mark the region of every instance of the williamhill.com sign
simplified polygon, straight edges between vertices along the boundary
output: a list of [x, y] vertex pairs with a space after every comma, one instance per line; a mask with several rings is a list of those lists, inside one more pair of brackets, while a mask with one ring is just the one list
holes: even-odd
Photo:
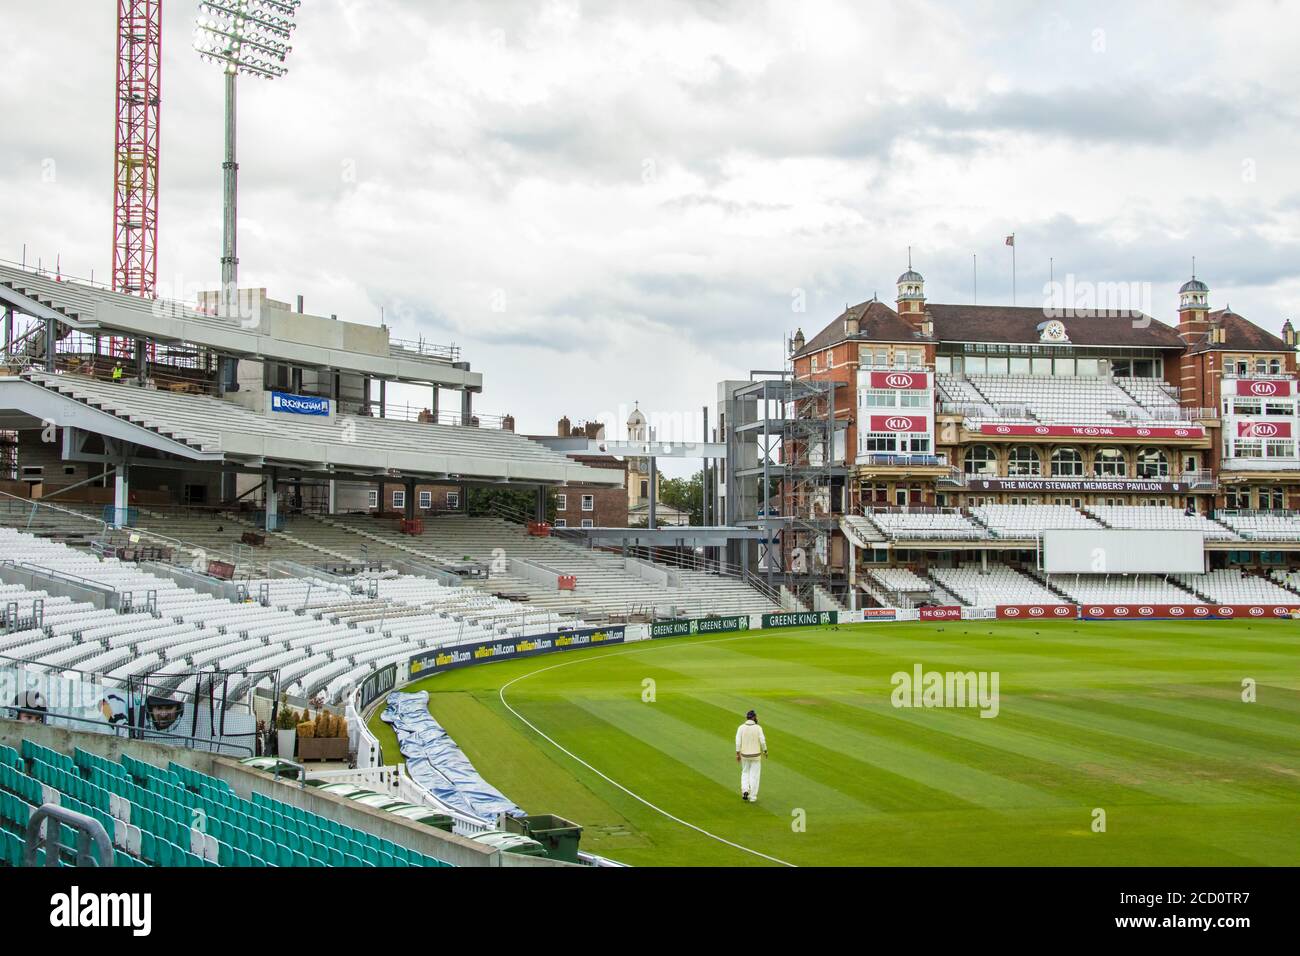
[[440, 648], [412, 656], [410, 660], [411, 676], [438, 672], [469, 665], [536, 655], [550, 652], [624, 643], [625, 627], [618, 626], [606, 628], [588, 628], [508, 640], [474, 642]]
[[762, 628], [768, 628], [811, 626], [829, 624], [834, 624], [838, 622], [838, 612], [829, 611], [819, 612], [788, 612], [764, 614], [762, 618]]
[[657, 622], [650, 626], [650, 636], [654, 638], [683, 636], [699, 634], [721, 633], [748, 630], [749, 620], [747, 615], [729, 617], [685, 619]]

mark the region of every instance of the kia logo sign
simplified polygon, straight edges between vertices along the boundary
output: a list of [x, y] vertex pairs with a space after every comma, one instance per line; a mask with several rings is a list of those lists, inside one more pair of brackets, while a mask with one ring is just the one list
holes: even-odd
[[1216, 610], [1219, 615], [1227, 617], [1231, 617], [1235, 614], [1235, 610], [1231, 607], [1227, 606], [1219, 606]]
[[886, 418], [886, 427], [892, 430], [905, 431], [912, 430], [913, 421], [909, 418], [899, 417]]
[[1265, 612], [1264, 608], [1257, 606], [1252, 606], [1249, 610], [1249, 614], [1253, 616], [1262, 616]]
[[1044, 615], [1044, 609], [1040, 607], [1030, 607], [1029, 614], [1036, 617]]
[[1260, 422], [1261, 423], [1253, 423], [1248, 426], [1249, 433], [1254, 436], [1264, 438], [1276, 436], [1278, 432], [1277, 424]]
[[1088, 614], [1096, 616], [1102, 615], [1105, 613], [1105, 609], [1101, 607], [1093, 607], [1088, 609]]
[[1126, 607], [1117, 607], [1113, 610], [1116, 616], [1127, 616], [1130, 610]]
[[906, 374], [899, 374], [895, 373], [887, 376], [885, 380], [886, 385], [891, 388], [906, 389], [910, 389], [914, 387], [914, 381], [913, 376]]
[[1170, 616], [1183, 616], [1185, 612], [1184, 608], [1177, 606], [1172, 606], [1169, 610]]
[[1270, 396], [1276, 394], [1278, 388], [1276, 383], [1269, 381], [1250, 382], [1249, 388], [1250, 394], [1258, 396]]
[[1012, 607], [1005, 609], [1005, 615], [1008, 617], [1014, 617], [1019, 616], [1020, 612], [1021, 611], [1017, 608]]
[[1009, 426], [1001, 425], [996, 427], [996, 431], [1001, 434], [1007, 434], [1011, 432]]
[[1210, 612], [1209, 608], [1202, 606], [1198, 606], [1193, 609], [1194, 615], [1199, 616], [1207, 616]]
[[1154, 614], [1154, 609], [1149, 606], [1143, 606], [1138, 609], [1139, 615], [1144, 616], [1150, 616]]
[[1054, 609], [1054, 614], [1061, 617], [1068, 616], [1072, 613], [1070, 607], [1061, 606]]
[[1181, 428], [1175, 430], [1175, 435], [1178, 437], [1187, 437], [1189, 433], [1187, 429]]
[[1039, 426], [1035, 428], [1035, 432], [1039, 434], [1049, 434], [1049, 429], [1044, 426]]

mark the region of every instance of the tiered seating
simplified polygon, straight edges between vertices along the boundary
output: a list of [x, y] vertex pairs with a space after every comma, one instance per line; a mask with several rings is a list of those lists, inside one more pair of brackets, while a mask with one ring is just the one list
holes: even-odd
[[951, 405], [964, 406], [970, 409], [976, 416], [983, 415], [990, 418], [997, 417], [985, 397], [964, 377], [939, 372], [936, 377], [936, 381], [942, 401]]
[[[114, 844], [114, 866], [333, 866], [445, 866], [450, 865], [414, 850], [254, 791], [250, 801], [237, 796], [227, 782], [172, 762], [164, 769], [124, 755], [119, 763], [77, 748], [71, 757], [24, 739], [21, 753], [0, 746], [0, 861], [12, 866], [21, 864], [25, 828], [32, 813], [43, 803], [53, 803], [98, 819]], [[57, 847], [67, 864], [75, 860], [75, 831], [63, 825]], [[44, 862], [44, 853], [38, 850], [38, 862]]]
[[1177, 575], [1178, 580], [1208, 600], [1223, 604], [1241, 604], [1272, 603], [1289, 604], [1300, 603], [1300, 597], [1262, 576], [1247, 573], [1239, 569], [1220, 569], [1197, 575]]
[[985, 606], [1000, 604], [1049, 604], [1062, 603], [1064, 599], [1025, 574], [1005, 565], [990, 565], [985, 571], [977, 564], [968, 563], [955, 568], [935, 569], [933, 575], [948, 591], [968, 605]]
[[920, 592], [929, 593], [932, 589], [932, 583], [927, 579], [917, 574], [909, 568], [881, 568], [870, 571], [870, 576], [888, 590], [907, 593]]
[[309, 416], [292, 416], [293, 422], [257, 413], [236, 403], [209, 397], [121, 386], [83, 376], [30, 371], [23, 374], [29, 381], [206, 452], [222, 450], [223, 433], [238, 433], [243, 439], [258, 438], [274, 441], [316, 442], [372, 456], [379, 452], [420, 453], [431, 456], [431, 467], [449, 457], [463, 461], [495, 459], [494, 469], [509, 469], [521, 478], [529, 475], [529, 463], [550, 468], [538, 476], [570, 473], [573, 480], [589, 479], [599, 484], [608, 481], [608, 474], [574, 464], [571, 460], [529, 439], [505, 430], [416, 423], [370, 417], [340, 415], [318, 421]]
[[865, 515], [882, 533], [892, 539], [915, 540], [978, 540], [988, 538], [988, 533], [958, 512], [916, 511], [871, 511]]
[[1102, 379], [1017, 375], [971, 375], [968, 380], [995, 406], [1007, 406], [1026, 409], [1032, 419], [1045, 422], [1066, 422], [1074, 424], [1113, 424], [1134, 420], [1146, 422], [1159, 421], [1179, 422], [1178, 418], [1160, 419], [1109, 379]]
[[[603, 616], [655, 612], [685, 616], [746, 613], [776, 610], [774, 605], [749, 586], [735, 578], [697, 571], [667, 568], [681, 583], [677, 586], [656, 585], [625, 567], [622, 555], [584, 548], [556, 537], [530, 537], [522, 526], [491, 517], [444, 516], [428, 520], [424, 536], [401, 535], [394, 520], [360, 515], [341, 515], [316, 521], [333, 529], [347, 529], [365, 538], [372, 556], [381, 554], [380, 548], [393, 548], [396, 556], [447, 563], [468, 559], [489, 566], [490, 578], [474, 585], [484, 590], [524, 594], [529, 604], [548, 610], [577, 612], [590, 621]], [[507, 570], [506, 557], [526, 560], [577, 578], [576, 591], [562, 591], [538, 584]], [[298, 525], [294, 532], [310, 542], [312, 532]]]
[[1118, 377], [1113, 380], [1115, 384], [1129, 394], [1140, 404], [1151, 412], [1153, 418], [1166, 418], [1175, 421], [1179, 416], [1180, 400], [1176, 389], [1159, 379]]
[[1297, 595], [1293, 592], [1300, 591], [1300, 571], [1296, 570], [1288, 570], [1276, 569], [1271, 574], [1271, 578], [1280, 585], [1291, 590], [1294, 598], [1300, 598], [1300, 595]]
[[[50, 669], [72, 668], [101, 675], [105, 683], [117, 686], [131, 677], [155, 676], [160, 687], [185, 696], [195, 689], [194, 671], [205, 667], [249, 672], [231, 681], [228, 699], [239, 700], [255, 683], [270, 681], [269, 672], [279, 669], [281, 688], [308, 698], [325, 689], [333, 701], [369, 672], [428, 649], [459, 643], [553, 631], [559, 626], [557, 615], [528, 605], [500, 600], [473, 588], [445, 588], [432, 581], [391, 576], [379, 582], [380, 598], [376, 602], [319, 581], [313, 585], [309, 612], [297, 613], [307, 602], [307, 582], [266, 581], [273, 596], [269, 608], [253, 602], [235, 603], [180, 587], [175, 581], [145, 573], [134, 565], [96, 556], [0, 527], [0, 549], [41, 568], [76, 576], [133, 596], [133, 606], [142, 610], [152, 600], [157, 612], [122, 614], [15, 586], [0, 586], [0, 594], [18, 602], [24, 613], [38, 597], [45, 600], [44, 628], [0, 635], [0, 651]], [[250, 581], [250, 595], [257, 597], [259, 580]]]
[[1220, 512], [1217, 516], [1218, 521], [1227, 526], [1244, 539], [1266, 541], [1300, 541], [1300, 516], [1293, 514], [1276, 514], [1258, 513], [1250, 515], [1234, 515]]
[[1113, 576], [1099, 575], [1052, 575], [1051, 584], [1069, 595], [1076, 602], [1086, 604], [1177, 604], [1196, 603], [1198, 599], [1196, 595], [1176, 584], [1174, 580], [1148, 575]]
[[1035, 538], [1041, 531], [1055, 529], [1096, 528], [1101, 527], [1098, 523], [1072, 507], [1064, 505], [987, 505], [971, 508], [971, 515], [989, 529], [996, 538]]
[[1119, 529], [1191, 530], [1202, 532], [1206, 541], [1228, 541], [1237, 539], [1236, 535], [1222, 525], [1199, 514], [1187, 514], [1181, 509], [1169, 507], [1120, 505], [1089, 505], [1083, 510], [1109, 527]]

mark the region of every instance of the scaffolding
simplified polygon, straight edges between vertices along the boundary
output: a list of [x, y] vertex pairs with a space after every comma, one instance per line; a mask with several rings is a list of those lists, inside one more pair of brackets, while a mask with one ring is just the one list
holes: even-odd
[[[844, 574], [835, 567], [832, 541], [843, 512], [848, 475], [846, 434], [850, 423], [852, 386], [848, 382], [795, 377], [792, 370], [750, 372], [750, 380], [730, 389], [725, 400], [728, 473], [725, 480], [726, 524], [766, 530], [752, 569], [774, 590], [784, 586], [804, 605], [812, 609], [818, 586], [829, 593], [845, 588]], [[750, 574], [753, 556], [748, 543], [736, 542], [739, 553], [728, 557]]]

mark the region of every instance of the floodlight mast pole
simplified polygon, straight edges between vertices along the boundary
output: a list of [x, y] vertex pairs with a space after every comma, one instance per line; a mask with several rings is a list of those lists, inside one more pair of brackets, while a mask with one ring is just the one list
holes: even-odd
[[231, 318], [236, 316], [238, 308], [237, 207], [236, 117], [236, 83], [238, 72], [234, 65], [226, 64], [225, 71], [225, 150], [223, 166], [223, 249], [221, 261], [221, 311], [223, 316]]
[[238, 166], [236, 161], [237, 77], [242, 72], [268, 79], [285, 75], [284, 61], [292, 48], [288, 42], [295, 27], [294, 16], [302, 0], [200, 0], [194, 47], [205, 58], [222, 64], [225, 80], [225, 148], [223, 164], [223, 241], [221, 261], [220, 313], [233, 318], [238, 312], [237, 191]]

